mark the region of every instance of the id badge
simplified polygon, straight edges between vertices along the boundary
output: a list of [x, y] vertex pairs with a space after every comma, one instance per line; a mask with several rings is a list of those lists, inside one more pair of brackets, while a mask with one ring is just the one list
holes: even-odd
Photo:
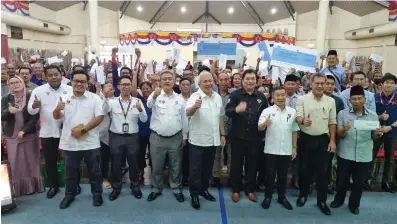
[[123, 123], [122, 129], [123, 127], [123, 132], [129, 132], [129, 124], [127, 123]]

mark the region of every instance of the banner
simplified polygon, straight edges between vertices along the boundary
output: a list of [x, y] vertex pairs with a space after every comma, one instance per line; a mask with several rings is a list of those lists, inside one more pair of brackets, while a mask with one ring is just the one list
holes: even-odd
[[237, 43], [215, 43], [199, 42], [197, 45], [197, 58], [200, 60], [209, 59], [213, 60], [217, 60], [219, 59], [221, 54], [226, 55], [235, 56], [236, 54], [237, 47]]
[[297, 70], [304, 71], [315, 72], [316, 63], [317, 57], [317, 51], [313, 49], [309, 49], [305, 48], [286, 45], [276, 43], [273, 47], [271, 65], [280, 67], [285, 68], [294, 68]]
[[291, 45], [295, 45], [295, 39], [296, 38], [280, 34], [248, 34], [226, 33], [183, 33], [161, 32], [130, 32], [132, 33], [120, 34], [120, 45], [133, 46], [137, 46], [141, 45], [146, 46], [166, 46], [170, 45], [174, 47], [185, 46], [189, 46], [194, 45], [199, 42], [199, 38], [211, 38], [209, 39], [217, 38], [222, 39], [235, 38], [238, 44], [243, 47], [254, 47], [260, 42], [265, 40], [269, 41], [269, 44], [278, 43], [286, 44]]
[[397, 0], [392, 0], [390, 1], [389, 2], [389, 22], [397, 22]]
[[29, 16], [29, 1], [21, 1], [13, 0], [10, 0], [6, 1], [1, 1], [2, 6], [2, 10], [11, 12], [23, 16]]

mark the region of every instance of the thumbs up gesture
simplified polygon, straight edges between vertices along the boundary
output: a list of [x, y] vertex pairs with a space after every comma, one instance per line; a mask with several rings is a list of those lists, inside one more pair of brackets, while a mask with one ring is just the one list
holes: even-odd
[[37, 97], [35, 94], [34, 98], [35, 96], [32, 107], [34, 109], [42, 107], [41, 106], [41, 102]]
[[161, 93], [161, 88], [160, 87], [156, 87], [154, 92], [154, 96], [152, 97], [157, 98], [157, 95], [158, 97]]
[[304, 119], [303, 124], [304, 126], [309, 127], [311, 126], [312, 122], [312, 120], [310, 118], [310, 114], [308, 114], [307, 118]]
[[350, 121], [346, 121], [344, 125], [344, 129], [345, 131], [349, 131], [351, 128], [352, 127]]
[[270, 126], [272, 124], [271, 115], [268, 115], [268, 116], [264, 122], [265, 127], [266, 126]]
[[245, 102], [240, 102], [240, 103], [236, 108], [236, 112], [238, 113], [245, 112], [247, 108], [247, 103]]
[[18, 110], [18, 109], [12, 106], [11, 103], [9, 103], [8, 112], [12, 114], [15, 114]]
[[388, 120], [389, 116], [387, 113], [387, 111], [383, 111], [385, 112], [380, 116], [381, 119], [385, 121]]
[[139, 112], [142, 112], [143, 111], [142, 108], [140, 101], [138, 100], [136, 103], [136, 107]]
[[199, 99], [197, 99], [194, 105], [197, 109], [201, 107], [202, 102], [202, 98], [200, 95]]
[[64, 103], [61, 96], [59, 99], [59, 101], [57, 105], [56, 109], [60, 111], [63, 110], [64, 110], [65, 106], [65, 101]]

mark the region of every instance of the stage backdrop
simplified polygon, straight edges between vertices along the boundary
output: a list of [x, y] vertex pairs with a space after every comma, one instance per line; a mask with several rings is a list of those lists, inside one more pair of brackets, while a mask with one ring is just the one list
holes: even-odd
[[145, 46], [165, 46], [169, 45], [174, 47], [187, 46], [195, 45], [199, 38], [236, 38], [239, 45], [243, 47], [256, 47], [256, 45], [262, 41], [267, 40], [271, 43], [275, 42], [284, 44], [295, 45], [295, 38], [281, 34], [251, 34], [247, 33], [243, 34], [233, 33], [182, 33], [160, 32], [133, 32], [129, 33], [120, 35], [120, 45], [125, 46], [137, 46], [141, 45]]

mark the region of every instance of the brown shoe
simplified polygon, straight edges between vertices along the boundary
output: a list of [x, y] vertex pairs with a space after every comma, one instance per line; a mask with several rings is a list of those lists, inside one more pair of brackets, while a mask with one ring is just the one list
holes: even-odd
[[240, 194], [238, 193], [233, 193], [232, 196], [232, 200], [237, 203], [240, 199]]
[[257, 202], [257, 199], [255, 194], [253, 193], [248, 193], [247, 196], [249, 200], [253, 202]]

